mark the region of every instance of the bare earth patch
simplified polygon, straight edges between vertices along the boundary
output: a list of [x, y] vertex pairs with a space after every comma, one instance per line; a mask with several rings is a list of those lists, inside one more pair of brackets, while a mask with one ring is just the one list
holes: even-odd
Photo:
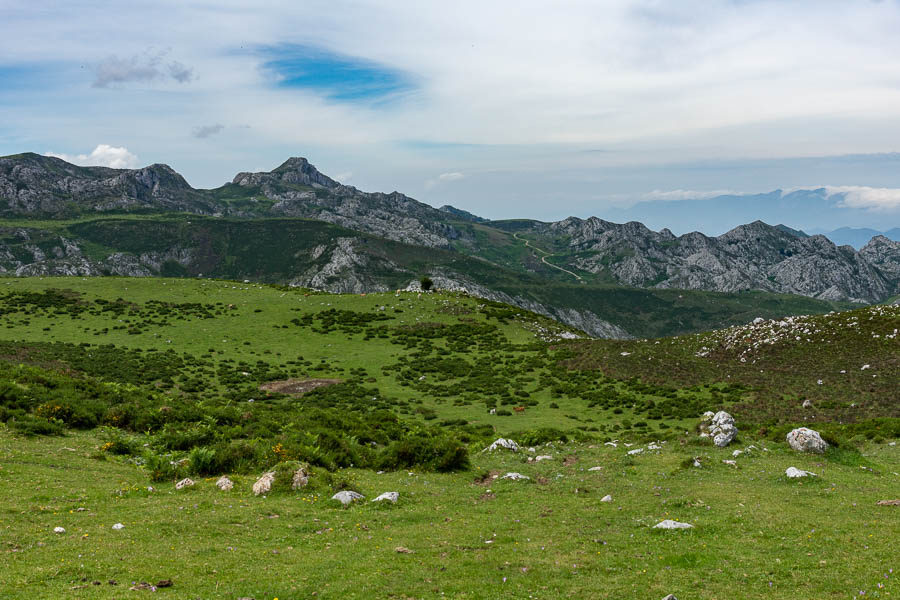
[[341, 379], [295, 379], [291, 379], [268, 382], [260, 385], [259, 389], [263, 391], [278, 393], [287, 395], [300, 396], [317, 388], [342, 383]]

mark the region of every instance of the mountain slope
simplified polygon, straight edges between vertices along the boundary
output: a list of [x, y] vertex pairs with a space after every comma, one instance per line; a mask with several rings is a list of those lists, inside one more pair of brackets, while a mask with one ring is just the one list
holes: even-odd
[[[240, 173], [229, 184], [213, 190], [196, 190], [169, 167], [160, 164], [135, 170], [72, 166], [63, 160], [31, 154], [0, 157], [0, 215], [8, 218], [7, 244], [0, 262], [7, 271], [19, 273], [103, 271], [140, 274], [179, 273], [176, 264], [191, 265], [195, 272], [210, 272], [197, 257], [230, 255], [215, 245], [233, 237], [228, 231], [264, 229], [274, 247], [292, 248], [297, 262], [288, 269], [259, 261], [245, 253], [243, 261], [261, 266], [242, 275], [268, 281], [303, 281], [305, 285], [334, 287], [338, 278], [347, 281], [341, 292], [373, 286], [392, 287], [402, 278], [388, 273], [401, 273], [406, 281], [428, 271], [468, 287], [479, 286], [496, 294], [505, 293], [490, 281], [514, 282], [521, 277], [524, 287], [550, 285], [577, 296], [577, 285], [734, 292], [753, 290], [802, 295], [828, 301], [880, 302], [900, 292], [900, 260], [889, 245], [858, 253], [848, 246], [838, 247], [822, 236], [802, 237], [797, 231], [756, 221], [714, 238], [694, 232], [676, 238], [667, 228], [655, 233], [640, 223], [615, 224], [595, 217], [585, 220], [572, 217], [552, 224], [526, 220], [488, 222], [450, 206], [439, 210], [399, 193], [366, 193], [328, 178], [303, 158], [291, 158], [270, 172]], [[244, 225], [216, 229], [205, 241], [187, 235], [165, 250], [151, 249], [153, 239], [134, 233], [134, 223], [116, 225], [133, 233], [98, 241], [91, 235], [108, 235], [114, 226], [97, 224], [113, 215], [158, 214], [173, 212], [242, 221]], [[372, 236], [419, 248], [414, 266], [402, 265], [384, 253], [368, 262], [352, 258], [363, 255], [338, 239]], [[321, 244], [297, 248], [295, 240], [293, 218], [339, 225], [346, 233], [335, 233], [328, 251], [316, 250]], [[75, 217], [98, 223], [78, 227], [67, 220], [59, 241], [45, 248], [29, 240], [28, 225], [37, 217], [59, 222]], [[450, 251], [457, 268], [446, 270], [450, 255], [428, 255], [426, 249]], [[338, 268], [321, 259], [339, 247]], [[163, 222], [153, 225], [163, 240], [169, 235]], [[314, 260], [296, 253], [318, 252]], [[559, 309], [576, 307], [566, 299]], [[277, 218], [263, 227], [252, 223]], [[137, 240], [149, 245], [140, 249], [133, 245]]]

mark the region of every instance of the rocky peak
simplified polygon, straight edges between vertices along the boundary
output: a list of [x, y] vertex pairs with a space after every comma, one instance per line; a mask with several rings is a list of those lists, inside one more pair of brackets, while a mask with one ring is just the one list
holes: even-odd
[[271, 172], [252, 173], [244, 172], [240, 173], [233, 179], [233, 183], [242, 186], [251, 186], [278, 183], [301, 185], [319, 188], [339, 188], [340, 184], [321, 173], [304, 157], [291, 157]]

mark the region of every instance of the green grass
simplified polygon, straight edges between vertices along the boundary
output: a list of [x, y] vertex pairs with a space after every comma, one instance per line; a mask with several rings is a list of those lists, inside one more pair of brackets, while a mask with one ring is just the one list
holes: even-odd
[[[625, 449], [576, 445], [539, 449], [555, 459], [530, 465], [520, 455], [474, 455], [473, 472], [452, 474], [345, 472], [368, 499], [384, 491], [401, 492], [396, 507], [362, 503], [343, 510], [327, 500], [329, 493], [285, 493], [262, 498], [249, 493], [253, 477], [237, 477], [233, 492], [218, 492], [210, 479], [200, 479], [194, 488], [177, 492], [171, 483], [150, 483], [142, 470], [126, 462], [93, 459], [101, 440], [92, 434], [73, 434], [63, 438], [23, 438], [0, 429], [0, 481], [5, 499], [0, 514], [0, 544], [4, 555], [0, 583], [4, 598], [129, 598], [131, 582], [173, 580], [173, 588], [158, 590], [163, 597], [216, 598], [428, 598], [442, 595], [453, 598], [660, 598], [670, 593], [689, 598], [802, 598], [897, 597], [900, 593], [896, 573], [897, 508], [875, 506], [876, 500], [897, 497], [900, 449], [883, 445], [864, 449], [878, 473], [821, 458], [792, 454], [780, 445], [738, 459], [738, 470], [720, 463], [731, 451], [669, 444], [661, 453], [625, 458]], [[517, 471], [533, 477], [529, 482], [494, 481], [480, 486], [473, 479], [482, 471]], [[694, 524], [691, 531], [658, 532], [651, 526], [666, 517]], [[816, 472], [817, 479], [793, 481], [782, 476], [787, 465]], [[685, 458], [698, 455], [705, 464], [700, 470], [679, 467]], [[578, 458], [570, 467], [561, 463], [568, 454]], [[613, 503], [600, 503], [604, 494], [612, 494]], [[51, 532], [57, 525], [67, 529], [64, 535]], [[115, 522], [126, 525], [120, 532], [110, 529]]]
[[[612, 597], [774, 598], [893, 597], [900, 594], [893, 578], [898, 509], [874, 504], [899, 495], [900, 449], [885, 443], [900, 436], [896, 391], [898, 339], [885, 336], [900, 325], [896, 307], [878, 307], [796, 320], [817, 343], [786, 337], [746, 352], [747, 336], [761, 338], [768, 324], [670, 339], [563, 341], [561, 325], [520, 309], [455, 293], [335, 295], [244, 282], [200, 279], [32, 278], [0, 280], [0, 546], [2, 597], [123, 598], [133, 582], [172, 580], [175, 586], [157, 593], [194, 598], [397, 597], [525, 598]], [[249, 488], [262, 472], [294, 460], [310, 463], [310, 487], [255, 498]], [[699, 413], [722, 408], [735, 415], [741, 437], [727, 450], [701, 443], [695, 430]], [[787, 449], [783, 435], [796, 424], [812, 424], [833, 443], [824, 456], [801, 456]], [[344, 382], [297, 398], [261, 391], [260, 383], [287, 378], [335, 378]], [[385, 491], [401, 492], [396, 507], [362, 503], [343, 510], [328, 499], [336, 490], [350, 488], [372, 498]], [[527, 463], [527, 454], [480, 452], [500, 435], [534, 446], [553, 460]], [[847, 361], [868, 363], [839, 382], [816, 383]], [[659, 532], [650, 527], [666, 517], [695, 524], [691, 531]], [[782, 475], [789, 465], [820, 475], [796, 482]], [[219, 492], [212, 484], [225, 471], [237, 484], [231, 493]], [[628, 457], [627, 450], [663, 439], [662, 450]], [[489, 479], [510, 470], [528, 475], [527, 483]], [[189, 490], [174, 491], [174, 481], [189, 474], [198, 484]], [[736, 469], [721, 462], [752, 443], [758, 449], [738, 457]], [[804, 397], [815, 403], [811, 413], [796, 408]]]

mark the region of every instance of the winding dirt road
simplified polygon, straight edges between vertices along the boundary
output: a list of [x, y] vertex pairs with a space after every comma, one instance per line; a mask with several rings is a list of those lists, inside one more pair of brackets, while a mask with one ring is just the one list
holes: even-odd
[[523, 241], [526, 247], [530, 249], [542, 253], [541, 260], [545, 265], [564, 272], [576, 278], [578, 281], [583, 282], [583, 278], [575, 273], [566, 269], [553, 264], [545, 260], [549, 256], [551, 257], [555, 255], [539, 248], [530, 245], [529, 241], [518, 237], [518, 234], [514, 232], [513, 235], [516, 240]]

